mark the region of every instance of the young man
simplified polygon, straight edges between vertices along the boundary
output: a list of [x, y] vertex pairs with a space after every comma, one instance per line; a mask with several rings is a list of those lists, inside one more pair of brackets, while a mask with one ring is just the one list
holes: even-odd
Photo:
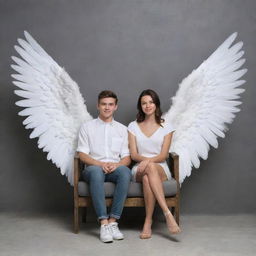
[[[119, 230], [118, 225], [116, 221], [120, 218], [129, 187], [131, 176], [131, 171], [127, 166], [131, 163], [128, 145], [128, 136], [126, 127], [113, 119], [113, 115], [117, 108], [117, 97], [112, 91], [102, 91], [98, 96], [98, 103], [97, 108], [99, 112], [98, 118], [84, 123], [81, 127], [79, 135], [78, 146], [79, 157], [86, 165], [83, 175], [84, 180], [89, 183], [90, 192], [96, 213], [101, 225], [100, 230], [100, 239], [104, 242], [111, 242], [114, 240], [120, 240], [124, 238], [123, 234]], [[105, 202], [104, 181], [112, 182], [115, 183], [115, 189], [113, 197], [113, 202], [109, 215], [107, 214], [107, 210]]]

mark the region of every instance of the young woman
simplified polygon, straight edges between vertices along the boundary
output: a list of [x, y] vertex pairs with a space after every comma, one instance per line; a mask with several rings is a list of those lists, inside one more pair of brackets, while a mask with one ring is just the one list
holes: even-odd
[[160, 107], [160, 101], [158, 95], [152, 90], [148, 89], [143, 91], [139, 97], [137, 105], [138, 112], [136, 121], [131, 122], [128, 127], [129, 135], [129, 143], [131, 158], [138, 163], [132, 168], [132, 176], [134, 181], [138, 182], [142, 182], [145, 204], [146, 216], [143, 229], [140, 235], [140, 239], [146, 239], [151, 237], [152, 231], [151, 229], [153, 212], [156, 200], [162, 209], [166, 219], [167, 226], [170, 232], [175, 234], [181, 231], [177, 224], [166, 203], [163, 189], [162, 182], [172, 178], [166, 161], [171, 143], [172, 135], [174, 130], [170, 124], [166, 124], [161, 117], [162, 113]]

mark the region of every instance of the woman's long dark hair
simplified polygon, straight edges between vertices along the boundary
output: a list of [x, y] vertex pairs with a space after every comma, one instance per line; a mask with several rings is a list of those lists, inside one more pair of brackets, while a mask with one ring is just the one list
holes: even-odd
[[137, 106], [138, 111], [137, 116], [137, 122], [139, 123], [144, 121], [145, 119], [145, 114], [142, 109], [141, 104], [141, 98], [144, 96], [151, 96], [152, 99], [156, 107], [155, 115], [155, 119], [158, 124], [161, 125], [162, 122], [164, 122], [164, 119], [161, 118], [162, 114], [162, 112], [160, 106], [160, 101], [159, 97], [156, 92], [150, 89], [145, 89], [147, 90], [142, 91], [138, 99]]

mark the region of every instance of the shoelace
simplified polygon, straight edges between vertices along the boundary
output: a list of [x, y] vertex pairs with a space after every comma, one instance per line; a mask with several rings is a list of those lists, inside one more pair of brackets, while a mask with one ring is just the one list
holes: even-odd
[[111, 231], [108, 225], [106, 224], [102, 226], [102, 227], [106, 233], [108, 230], [108, 232], [112, 232]]
[[117, 225], [111, 225], [111, 229], [113, 229], [110, 231], [115, 232], [120, 232]]
[[111, 226], [114, 231], [118, 231], [117, 225], [113, 225]]

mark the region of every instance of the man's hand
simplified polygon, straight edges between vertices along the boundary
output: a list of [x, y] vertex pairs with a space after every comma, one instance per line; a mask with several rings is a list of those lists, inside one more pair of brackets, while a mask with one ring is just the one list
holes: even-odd
[[151, 160], [144, 160], [140, 162], [137, 169], [138, 173], [143, 174], [147, 166], [150, 161]]
[[120, 165], [117, 163], [107, 162], [103, 162], [101, 166], [103, 170], [103, 172], [107, 174], [107, 173], [111, 173], [116, 170], [116, 167], [117, 169]]
[[120, 166], [119, 163], [109, 163], [109, 173], [112, 173], [114, 171]]
[[102, 162], [101, 166], [103, 170], [103, 172], [107, 174], [108, 172], [109, 174], [109, 163], [105, 162]]

